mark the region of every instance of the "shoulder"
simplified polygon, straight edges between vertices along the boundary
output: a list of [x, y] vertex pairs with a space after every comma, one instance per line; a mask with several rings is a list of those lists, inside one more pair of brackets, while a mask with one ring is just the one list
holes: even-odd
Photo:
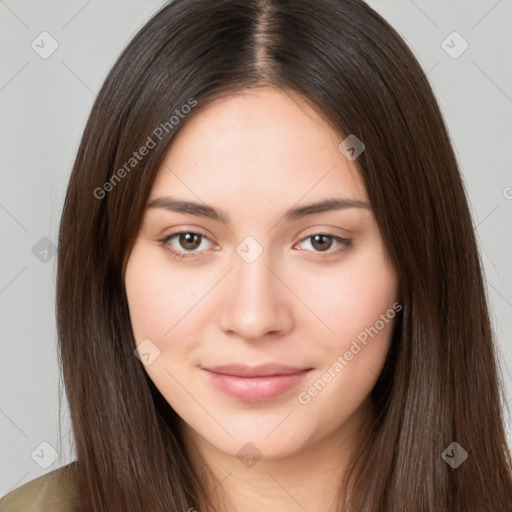
[[72, 479], [72, 467], [74, 463], [69, 464], [38, 477], [16, 488], [0, 499], [0, 512], [71, 512], [76, 499], [77, 494]]

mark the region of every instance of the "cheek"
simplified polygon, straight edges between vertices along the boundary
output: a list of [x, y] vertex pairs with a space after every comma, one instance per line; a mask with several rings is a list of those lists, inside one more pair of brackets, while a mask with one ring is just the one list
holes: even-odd
[[144, 247], [140, 244], [135, 244], [126, 268], [125, 281], [127, 296], [134, 335], [137, 343], [146, 338], [154, 339], [157, 344], [167, 335], [201, 298], [207, 290], [208, 284], [191, 280], [188, 273], [177, 271], [172, 271], [166, 254], [163, 249], [159, 252], [152, 247]]
[[340, 404], [339, 410], [330, 418], [333, 422], [353, 411], [371, 391], [383, 367], [391, 342], [391, 336], [396, 317], [402, 306], [397, 303], [398, 295], [398, 283], [395, 270], [386, 260], [383, 250], [373, 249], [360, 253], [340, 269], [336, 277], [322, 280], [325, 292], [313, 305], [322, 313], [324, 321], [335, 332], [318, 339], [318, 347], [323, 353], [323, 364], [303, 389], [298, 401], [305, 405], [314, 403], [320, 410], [335, 403]]
[[[377, 327], [384, 335], [389, 333], [395, 312], [392, 307], [398, 297], [398, 282], [395, 270], [386, 260], [383, 250], [374, 246], [349, 257], [340, 266], [322, 270], [307, 280], [302, 289], [310, 307], [330, 330], [324, 329], [325, 335], [323, 344], [341, 350], [355, 338], [362, 333], [361, 337], [378, 322]], [[385, 316], [383, 325], [381, 314]]]
[[125, 284], [132, 326], [136, 343], [140, 343], [145, 338], [153, 339], [163, 329], [163, 325], [164, 312], [166, 308], [162, 300], [160, 288], [155, 288], [156, 281], [157, 269], [152, 265], [144, 265], [144, 252], [135, 245], [127, 265], [125, 277]]

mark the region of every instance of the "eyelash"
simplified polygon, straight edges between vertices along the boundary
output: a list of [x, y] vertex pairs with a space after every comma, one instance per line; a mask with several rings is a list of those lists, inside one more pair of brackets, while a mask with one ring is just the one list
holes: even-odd
[[[174, 249], [168, 244], [170, 240], [182, 234], [191, 234], [201, 236], [201, 242], [203, 238], [209, 240], [210, 239], [201, 233], [190, 231], [180, 231], [171, 234], [158, 241], [162, 247], [170, 253], [172, 257], [179, 260], [191, 258], [195, 258], [195, 252], [181, 252]], [[340, 237], [329, 233], [320, 232], [307, 236], [297, 243], [301, 243], [316, 236], [320, 235], [328, 237], [341, 244], [340, 248], [334, 251], [330, 251], [330, 249], [324, 253], [317, 251], [311, 251], [313, 252], [317, 252], [319, 258], [328, 258], [344, 252], [350, 248], [353, 240]]]

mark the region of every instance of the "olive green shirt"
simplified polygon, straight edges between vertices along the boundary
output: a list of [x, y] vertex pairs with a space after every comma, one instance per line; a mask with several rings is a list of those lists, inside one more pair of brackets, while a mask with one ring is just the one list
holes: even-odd
[[34, 479], [20, 486], [6, 494], [0, 501], [0, 512], [71, 512], [76, 498], [76, 491], [70, 478], [68, 472], [70, 464], [69, 464]]

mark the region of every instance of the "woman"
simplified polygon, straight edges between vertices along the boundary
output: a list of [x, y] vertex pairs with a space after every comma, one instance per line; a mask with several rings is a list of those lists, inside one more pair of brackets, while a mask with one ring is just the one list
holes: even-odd
[[9, 508], [9, 495], [0, 510], [22, 510], [127, 511], [253, 511], [265, 509], [323, 511], [512, 511], [511, 461], [503, 427], [501, 388], [477, 247], [466, 196], [445, 125], [424, 73], [402, 39], [380, 16], [359, 0], [236, 1], [178, 0], [165, 7], [144, 26], [114, 65], [93, 107], [72, 172], [61, 221], [57, 287], [57, 308], [61, 361], [76, 442], [77, 461], [53, 473], [44, 483], [16, 491], [26, 507]]

